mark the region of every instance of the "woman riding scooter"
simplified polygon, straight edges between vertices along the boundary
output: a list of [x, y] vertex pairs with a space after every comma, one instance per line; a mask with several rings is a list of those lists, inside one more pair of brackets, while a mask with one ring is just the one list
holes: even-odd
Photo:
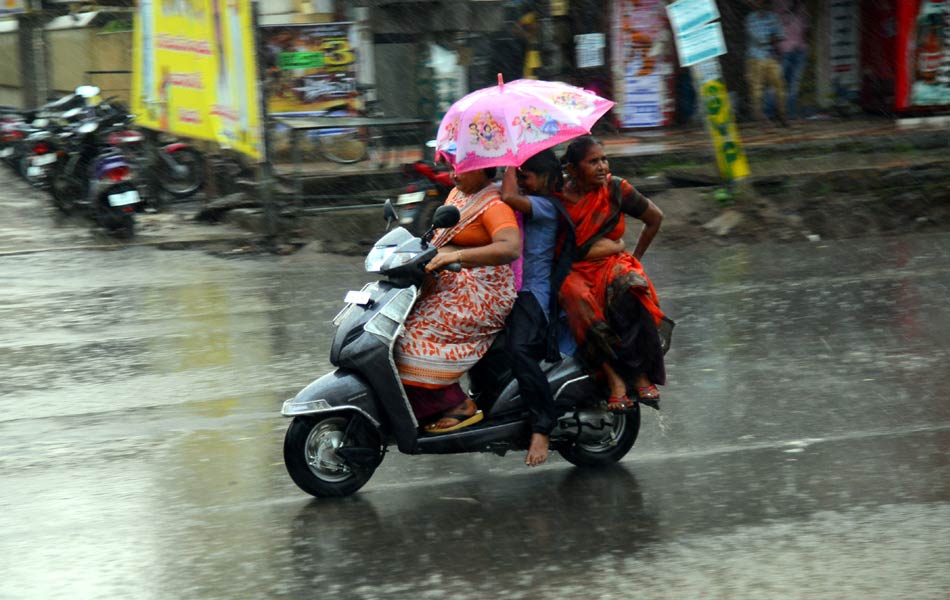
[[[495, 168], [455, 173], [456, 186], [450, 193], [445, 205], [456, 206], [461, 214], [458, 224], [438, 233], [432, 243], [439, 248], [438, 254], [428, 263], [426, 270], [434, 275], [431, 284], [417, 303], [405, 323], [405, 330], [395, 346], [395, 361], [409, 401], [417, 418], [421, 420], [436, 418], [424, 428], [428, 433], [446, 433], [477, 423], [484, 417], [474, 403], [460, 388], [459, 380], [488, 350], [495, 336], [502, 328], [515, 299], [515, 279], [510, 264], [520, 256], [521, 240], [515, 214], [502, 200], [497, 186], [492, 184]], [[462, 268], [458, 273], [440, 269], [452, 263], [460, 263]]]

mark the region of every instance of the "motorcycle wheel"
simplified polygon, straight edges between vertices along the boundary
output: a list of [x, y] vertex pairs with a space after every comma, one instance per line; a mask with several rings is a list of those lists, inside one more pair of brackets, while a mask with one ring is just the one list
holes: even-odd
[[352, 419], [361, 418], [355, 413], [338, 413], [321, 417], [295, 417], [287, 430], [284, 442], [284, 460], [287, 471], [298, 487], [315, 497], [339, 497], [351, 495], [360, 489], [371, 477], [379, 463], [373, 466], [365, 465], [349, 465], [335, 452], [342, 447], [380, 448], [380, 461], [382, 457], [381, 439], [372, 426], [357, 424], [355, 436], [351, 431], [351, 439], [344, 439]]
[[70, 214], [75, 207], [78, 198], [84, 197], [85, 191], [85, 185], [79, 179], [60, 172], [54, 172], [50, 178], [49, 191], [51, 195], [55, 206], [64, 214]]
[[624, 457], [634, 444], [639, 434], [640, 422], [640, 408], [638, 404], [636, 407], [624, 413], [610, 413], [614, 420], [602, 439], [596, 442], [573, 443], [564, 445], [557, 448], [558, 453], [564, 458], [576, 466], [581, 467], [602, 467], [615, 463]]
[[[177, 198], [186, 198], [192, 196], [201, 189], [203, 182], [203, 157], [196, 149], [189, 147], [182, 147], [172, 151], [167, 158], [171, 158], [179, 167], [187, 168], [187, 173], [179, 175], [175, 173], [175, 169], [161, 157], [155, 158], [155, 178], [160, 188], [166, 192]], [[157, 152], [166, 152], [163, 148]]]
[[130, 239], [134, 237], [135, 231], [135, 221], [133, 216], [128, 214], [124, 214], [119, 217], [117, 222], [110, 228], [110, 234], [118, 239]]

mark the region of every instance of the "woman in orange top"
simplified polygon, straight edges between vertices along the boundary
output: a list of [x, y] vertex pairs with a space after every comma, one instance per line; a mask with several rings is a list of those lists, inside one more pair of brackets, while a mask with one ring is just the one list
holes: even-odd
[[[426, 267], [434, 276], [433, 285], [425, 291], [405, 323], [405, 332], [396, 343], [395, 360], [410, 403], [417, 418], [421, 420], [438, 417], [424, 429], [432, 434], [452, 431], [476, 423], [482, 419], [482, 414], [457, 382], [487, 351], [496, 335], [502, 328], [516, 297], [515, 280], [510, 264], [521, 255], [521, 238], [514, 211], [503, 202], [497, 185], [492, 184], [495, 167], [455, 174], [456, 187], [449, 194], [445, 204], [457, 206], [462, 216], [456, 226], [439, 232], [433, 241], [440, 251]], [[453, 262], [460, 262], [463, 268], [457, 273], [437, 269]]]
[[[568, 317], [569, 326], [579, 345], [579, 357], [595, 376], [603, 376], [609, 389], [608, 408], [618, 411], [633, 405], [627, 392], [632, 387], [640, 401], [658, 402], [660, 395], [656, 385], [665, 383], [665, 369], [658, 328], [664, 317], [656, 292], [639, 261], [659, 230], [663, 215], [659, 208], [623, 179], [611, 177], [603, 146], [592, 137], [584, 136], [573, 141], [568, 147], [563, 159], [569, 178], [560, 197], [574, 225], [577, 246], [571, 271], [560, 290], [559, 300]], [[591, 258], [588, 251], [598, 239], [621, 240], [625, 230], [624, 214], [640, 219], [644, 224], [633, 253], [623, 252], [600, 258]]]

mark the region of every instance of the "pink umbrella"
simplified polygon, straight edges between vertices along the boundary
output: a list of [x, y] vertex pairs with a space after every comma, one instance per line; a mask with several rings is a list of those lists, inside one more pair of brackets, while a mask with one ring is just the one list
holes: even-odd
[[495, 166], [519, 166], [534, 154], [580, 135], [588, 134], [593, 124], [615, 104], [584, 89], [558, 82], [523, 79], [504, 84], [499, 73], [498, 85], [472, 92], [454, 103], [441, 121], [436, 140], [437, 156], [443, 156], [460, 172]]

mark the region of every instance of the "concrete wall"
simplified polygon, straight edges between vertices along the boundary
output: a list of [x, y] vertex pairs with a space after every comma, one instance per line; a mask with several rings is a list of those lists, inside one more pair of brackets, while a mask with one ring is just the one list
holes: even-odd
[[0, 105], [17, 106], [22, 106], [22, 97], [21, 93], [22, 79], [20, 71], [20, 56], [17, 35], [16, 31], [2, 31], [0, 35], [0, 80]]

